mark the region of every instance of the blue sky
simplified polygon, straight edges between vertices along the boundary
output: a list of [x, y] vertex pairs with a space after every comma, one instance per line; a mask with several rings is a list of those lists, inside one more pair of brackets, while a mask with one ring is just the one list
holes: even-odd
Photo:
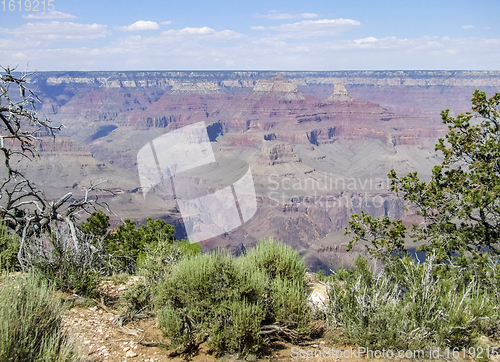
[[[278, 1], [272, 0], [234, 1], [186, 0], [182, 1], [124, 0], [118, 2], [90, 0], [86, 1], [52, 0], [53, 11], [48, 11], [49, 0], [45, 0], [46, 11], [28, 11], [27, 5], [34, 6], [36, 0], [28, 1], [11, 1], [12, 12], [8, 10], [9, 0], [0, 4], [0, 65], [25, 67], [29, 63], [29, 70], [311, 70], [393, 70], [438, 69], [500, 70], [500, 0], [451, 1], [339, 0], [303, 1]], [[42, 0], [37, 9], [43, 10]]]

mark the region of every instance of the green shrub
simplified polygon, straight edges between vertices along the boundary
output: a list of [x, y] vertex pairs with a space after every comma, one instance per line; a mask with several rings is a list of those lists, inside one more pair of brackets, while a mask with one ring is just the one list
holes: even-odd
[[201, 253], [201, 247], [199, 243], [191, 243], [185, 240], [177, 242], [166, 239], [162, 239], [157, 242], [144, 245], [144, 255], [138, 262], [137, 270], [140, 275], [147, 277], [148, 280], [154, 283], [158, 282], [162, 278], [169, 273], [172, 267], [183, 258], [196, 255]]
[[46, 280], [42, 280], [30, 273], [18, 277], [14, 280], [9, 280], [0, 285], [0, 362], [15, 361], [49, 361], [53, 362], [66, 361], [80, 361], [76, 347], [63, 332], [61, 315], [65, 309], [60, 299], [55, 294], [53, 288]]
[[321, 282], [325, 282], [327, 278], [324, 270], [320, 269], [316, 274], [315, 277], [316, 281]]
[[453, 267], [454, 273], [442, 274], [439, 278], [435, 277], [436, 267], [433, 256], [429, 256], [424, 264], [420, 264], [408, 257], [390, 260], [382, 273], [375, 273], [368, 266], [366, 261], [360, 257], [356, 262], [356, 269], [349, 271], [341, 270], [331, 277], [329, 321], [332, 327], [341, 327], [348, 343], [377, 348], [410, 349], [419, 349], [431, 346], [466, 347], [475, 345], [481, 335], [494, 335], [498, 333], [499, 314], [496, 307], [497, 303], [496, 298], [483, 287], [481, 281], [476, 279], [465, 285], [459, 267]]
[[38, 265], [37, 269], [44, 278], [53, 282], [57, 289], [65, 292], [74, 293], [80, 296], [94, 298], [98, 296], [99, 292], [98, 288], [102, 279], [102, 275], [93, 270], [87, 269], [84, 267], [74, 265], [69, 262], [63, 261], [56, 267], [45, 265]]
[[109, 220], [109, 216], [105, 214], [102, 210], [99, 210], [94, 212], [87, 218], [85, 222], [82, 222], [78, 227], [86, 234], [92, 235], [96, 240], [104, 238], [108, 234], [108, 230], [110, 227]]
[[171, 244], [175, 241], [174, 234], [174, 227], [165, 223], [165, 221], [158, 219], [155, 220], [148, 218], [145, 224], [137, 228], [136, 223], [130, 219], [126, 219], [125, 222], [112, 232], [109, 232], [109, 217], [100, 210], [93, 213], [86, 221], [81, 223], [79, 227], [83, 232], [93, 237], [96, 242], [102, 242], [105, 251], [113, 256], [107, 266], [107, 274], [110, 275], [122, 272], [126, 272], [132, 274], [136, 272], [137, 263], [142, 261], [146, 256], [146, 248], [155, 246], [161, 241], [166, 241]]
[[[185, 351], [206, 338], [209, 346], [218, 355], [228, 352], [245, 355], [256, 352], [271, 338], [286, 337], [288, 332], [294, 330], [293, 336], [303, 337], [309, 333], [309, 325], [311, 314], [306, 298], [305, 267], [298, 254], [287, 247], [269, 240], [263, 242], [245, 256], [236, 258], [223, 251], [209, 254], [187, 256], [172, 267], [155, 290], [154, 301], [156, 308], [160, 310], [158, 317], [158, 322], [165, 336], [171, 339], [175, 346], [182, 345]], [[276, 327], [263, 339], [261, 333], [262, 327], [272, 325]]]
[[109, 235], [105, 240], [105, 249], [114, 256], [115, 264], [114, 274], [118, 271], [125, 271], [132, 274], [136, 272], [137, 262], [145, 258], [145, 248], [149, 245], [154, 245], [163, 240], [173, 243], [175, 239], [173, 234], [174, 232], [174, 226], [166, 224], [162, 219], [153, 220], [148, 218], [145, 224], [136, 229], [136, 223], [127, 218], [124, 224], [119, 226], [114, 233]]
[[[233, 329], [241, 328], [241, 324], [234, 325], [232, 311], [247, 308], [245, 299], [247, 295], [252, 299], [263, 294], [268, 279], [266, 275], [256, 269], [245, 271], [235, 263], [233, 257], [226, 253], [220, 252], [216, 254], [198, 255], [182, 260], [173, 268], [169, 278], [165, 279], [158, 291], [156, 305], [164, 306], [159, 315], [159, 323], [162, 330], [176, 345], [185, 344], [192, 340], [197, 340], [208, 334], [208, 346], [213, 349], [219, 354], [226, 351], [242, 353], [247, 350], [255, 350], [259, 345], [246, 345], [258, 339], [258, 334], [252, 338], [246, 338], [238, 342], [234, 340]], [[259, 326], [264, 316], [261, 312], [261, 320], [258, 319], [259, 314], [252, 316]]]
[[170, 305], [167, 305], [161, 309], [158, 314], [158, 321], [162, 330], [163, 334], [168, 336], [172, 340], [172, 344], [175, 348], [180, 344], [187, 344], [192, 337], [192, 333], [186, 333], [184, 326], [184, 318], [180, 317], [178, 312]]
[[144, 277], [144, 280], [137, 283], [121, 295], [121, 302], [124, 308], [124, 315], [134, 315], [153, 308], [153, 301], [152, 296], [159, 282], [169, 274], [175, 264], [184, 258], [201, 254], [201, 248], [199, 244], [192, 244], [184, 240], [179, 242], [175, 241], [165, 240], [161, 240], [156, 243], [146, 245], [144, 257], [138, 262], [137, 269], [138, 274]]
[[257, 352], [261, 344], [260, 330], [262, 321], [265, 315], [265, 311], [260, 303], [255, 304], [247, 303], [244, 299], [241, 301], [233, 301], [229, 306], [229, 314], [231, 319], [231, 323], [227, 323], [223, 325], [219, 325], [216, 329], [210, 341], [210, 347], [217, 351], [236, 351], [244, 355]]
[[124, 292], [121, 297], [122, 304], [125, 304], [125, 313], [129, 314], [136, 313], [134, 314], [140, 313], [150, 307], [152, 303], [152, 293], [151, 286], [147, 283], [142, 282], [140, 281]]
[[263, 269], [273, 279], [277, 277], [284, 279], [293, 279], [302, 280], [306, 284], [305, 277], [306, 268], [303, 260], [298, 253], [285, 244], [274, 242], [271, 238], [260, 242], [252, 249], [248, 252], [246, 257], [252, 260], [258, 267]]
[[12, 271], [19, 270], [19, 265], [18, 261], [17, 256], [19, 249], [20, 243], [20, 239], [18, 235], [9, 233], [5, 224], [5, 223], [0, 221], [0, 270], [7, 270]]
[[310, 334], [311, 309], [306, 300], [307, 292], [306, 287], [302, 281], [303, 280], [284, 280], [280, 278], [276, 278], [272, 283], [272, 294], [274, 302], [273, 309], [275, 318], [275, 322], [292, 329], [295, 329], [306, 334]]

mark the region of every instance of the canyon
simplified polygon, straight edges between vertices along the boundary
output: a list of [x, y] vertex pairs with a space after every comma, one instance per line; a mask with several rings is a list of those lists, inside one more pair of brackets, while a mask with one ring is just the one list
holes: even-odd
[[[434, 150], [437, 139], [444, 136], [449, 129], [441, 123], [440, 111], [449, 108], [454, 115], [469, 110], [472, 92], [478, 88], [490, 94], [500, 90], [500, 72], [448, 71], [240, 72], [227, 71], [199, 72], [39, 72], [29, 76], [30, 87], [40, 99], [39, 116], [65, 126], [54, 140], [42, 135], [39, 147], [41, 158], [35, 162], [23, 164], [25, 171], [49, 197], [55, 198], [70, 190], [78, 198], [93, 181], [106, 180], [107, 191], [98, 196], [107, 202], [114, 213], [112, 220], [114, 226], [127, 217], [142, 223], [146, 217], [161, 218], [175, 225], [178, 239], [186, 236], [185, 225], [190, 223], [189, 215], [181, 215], [170, 182], [162, 182], [143, 196], [138, 171], [137, 153], [145, 145], [165, 134], [199, 122], [204, 122], [216, 163], [190, 174], [189, 179], [175, 180], [176, 189], [190, 183], [209, 193], [219, 190], [239, 177], [246, 168], [251, 168], [258, 210], [250, 220], [230, 232], [202, 241], [203, 249], [226, 248], [238, 254], [262, 238], [273, 238], [290, 245], [302, 253], [310, 270], [327, 270], [351, 265], [357, 253], [346, 253], [347, 238], [343, 233], [351, 214], [364, 210], [374, 216], [401, 218], [408, 223], [416, 220], [415, 214], [403, 212], [402, 202], [389, 191], [388, 172], [394, 168], [399, 175], [417, 171], [422, 180], [428, 180], [433, 166], [440, 162], [442, 156]], [[355, 251], [365, 252], [361, 244]]]

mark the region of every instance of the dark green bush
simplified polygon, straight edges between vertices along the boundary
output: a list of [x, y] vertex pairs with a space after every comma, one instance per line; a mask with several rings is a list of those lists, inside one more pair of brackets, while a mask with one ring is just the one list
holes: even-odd
[[75, 346], [63, 332], [61, 316], [65, 309], [61, 301], [55, 294], [54, 289], [48, 282], [37, 277], [32, 273], [20, 275], [14, 280], [8, 280], [0, 284], [0, 362], [15, 361], [45, 361], [49, 362], [70, 361], [81, 361]]
[[[302, 337], [308, 335], [311, 312], [307, 302], [304, 264], [296, 252], [283, 245], [269, 240], [262, 242], [245, 256], [236, 258], [225, 252], [189, 256], [176, 263], [156, 289], [154, 297], [155, 305], [159, 309], [158, 322], [165, 336], [171, 339], [174, 345], [183, 345], [185, 350], [208, 337], [208, 346], [219, 355], [227, 352], [245, 354], [257, 352], [270, 338], [287, 337], [289, 331], [296, 331], [290, 335]], [[270, 325], [277, 327], [263, 338], [262, 327]]]
[[92, 213], [86, 220], [79, 225], [79, 228], [86, 234], [91, 235], [97, 240], [104, 238], [109, 232], [110, 225], [109, 222], [109, 216], [105, 214], [101, 209]]
[[137, 263], [146, 257], [146, 247], [150, 246], [153, 247], [161, 241], [165, 240], [172, 244], [174, 240], [174, 227], [165, 223], [165, 221], [158, 219], [155, 220], [148, 218], [145, 224], [137, 228], [136, 223], [130, 219], [126, 219], [123, 224], [111, 232], [109, 232], [109, 217], [100, 210], [95, 212], [84, 222], [80, 224], [80, 230], [89, 235], [93, 236], [95, 242], [102, 242], [105, 251], [112, 256], [107, 267], [107, 275], [125, 272], [132, 274], [136, 271]]
[[136, 223], [127, 218], [124, 224], [119, 226], [114, 233], [109, 235], [105, 240], [105, 250], [114, 256], [116, 269], [114, 273], [118, 271], [125, 271], [133, 274], [136, 270], [137, 262], [145, 258], [145, 248], [149, 245], [154, 245], [163, 240], [166, 240], [171, 243], [175, 240], [174, 235], [174, 226], [166, 224], [162, 219], [153, 220], [148, 218], [145, 224], [136, 229]]

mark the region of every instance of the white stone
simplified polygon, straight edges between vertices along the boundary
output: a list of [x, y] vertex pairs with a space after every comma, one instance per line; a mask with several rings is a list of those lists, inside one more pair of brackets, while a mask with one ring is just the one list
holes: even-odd
[[138, 354], [131, 350], [130, 350], [126, 353], [125, 357], [128, 358], [133, 358], [138, 356]]

